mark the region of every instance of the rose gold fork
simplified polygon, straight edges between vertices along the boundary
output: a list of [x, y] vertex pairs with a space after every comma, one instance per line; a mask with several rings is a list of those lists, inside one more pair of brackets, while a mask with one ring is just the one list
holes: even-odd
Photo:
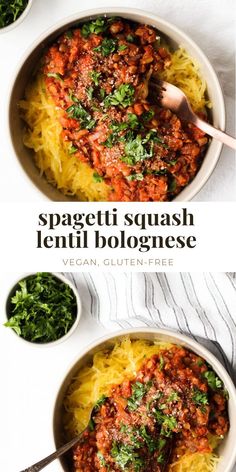
[[222, 131], [215, 128], [213, 126], [201, 119], [194, 113], [186, 96], [179, 88], [167, 82], [163, 81], [159, 81], [155, 82], [151, 82], [151, 87], [157, 89], [160, 96], [159, 100], [161, 105], [165, 108], [169, 109], [182, 119], [192, 123], [207, 134], [220, 141], [230, 147], [236, 150], [236, 139], [228, 135]]

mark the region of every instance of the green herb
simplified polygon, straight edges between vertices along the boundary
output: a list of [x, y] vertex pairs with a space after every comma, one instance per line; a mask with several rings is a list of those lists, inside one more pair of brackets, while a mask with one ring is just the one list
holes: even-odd
[[117, 45], [117, 40], [113, 39], [105, 38], [99, 46], [95, 48], [94, 49], [95, 52], [99, 52], [100, 53], [105, 57], [109, 56], [112, 52], [115, 52]]
[[192, 395], [192, 399], [193, 401], [197, 406], [208, 405], [208, 398], [207, 393], [203, 392], [200, 390], [195, 388]]
[[176, 179], [174, 178], [172, 178], [169, 184], [168, 188], [168, 192], [172, 193], [173, 192], [176, 190], [177, 184]]
[[[129, 165], [134, 165], [143, 160], [153, 157], [153, 153], [154, 143], [160, 143], [164, 146], [162, 139], [157, 134], [157, 130], [150, 130], [144, 138], [139, 134], [135, 136], [132, 133], [128, 138], [125, 147], [125, 155], [121, 159]], [[128, 134], [126, 137], [127, 138]]]
[[123, 423], [121, 423], [120, 430], [122, 433], [127, 433], [129, 429], [129, 427]]
[[50, 273], [37, 273], [26, 278], [20, 281], [16, 291], [11, 300], [9, 320], [4, 325], [10, 327], [21, 337], [31, 342], [46, 343], [57, 340], [66, 334], [72, 326], [76, 317], [76, 300], [72, 289], [65, 283]]
[[157, 448], [157, 443], [156, 439], [151, 436], [147, 431], [145, 426], [142, 426], [139, 431], [140, 435], [144, 440], [150, 452], [154, 452]]
[[142, 468], [144, 466], [144, 462], [143, 460], [135, 450], [133, 446], [129, 445], [121, 444], [117, 443], [113, 443], [113, 446], [111, 450], [111, 454], [112, 456], [115, 460], [116, 464], [120, 467], [122, 471], [127, 470], [127, 465], [128, 467], [131, 463], [133, 467], [135, 472], [139, 472]]
[[98, 17], [97, 19], [90, 22], [86, 23], [82, 26], [81, 32], [82, 36], [86, 38], [91, 34], [99, 34], [105, 31], [106, 31], [108, 25], [106, 19], [102, 17]]
[[128, 398], [128, 403], [127, 401], [128, 409], [131, 411], [133, 411], [137, 409], [141, 401], [144, 396], [148, 391], [150, 388], [152, 384], [152, 382], [151, 381], [144, 384], [138, 381], [133, 384], [132, 385], [132, 396]]
[[112, 93], [106, 96], [105, 100], [104, 101], [104, 106], [107, 108], [111, 106], [121, 106], [125, 108], [133, 104], [135, 90], [133, 86], [129, 84], [122, 84], [121, 86]]
[[102, 99], [102, 101], [105, 97], [106, 93], [104, 89], [102, 87], [100, 90], [100, 96]]
[[160, 435], [168, 437], [171, 436], [172, 432], [177, 426], [177, 421], [174, 416], [169, 416], [164, 414], [160, 411], [159, 410], [155, 410], [155, 416], [158, 424], [161, 425], [161, 431]]
[[127, 41], [133, 43], [134, 43], [136, 39], [135, 36], [131, 35], [133, 34], [128, 34], [126, 37]]
[[50, 77], [63, 81], [63, 79], [60, 74], [56, 73], [47, 73], [47, 77]]
[[144, 175], [141, 173], [135, 173], [137, 174], [132, 174], [126, 177], [128, 181], [137, 181], [135, 180], [142, 181], [144, 179]]
[[0, 28], [3, 28], [15, 22], [20, 16], [28, 5], [28, 0], [1, 0], [0, 3]]
[[154, 110], [151, 109], [143, 113], [141, 117], [142, 117], [142, 119], [146, 122], [150, 121], [154, 116], [155, 114]]
[[136, 114], [132, 113], [128, 113], [127, 118], [128, 118], [127, 123], [129, 127], [133, 130], [138, 128], [140, 127], [140, 123]]
[[94, 406], [94, 407], [98, 408], [104, 404], [107, 398], [105, 395], [102, 395], [97, 401]]
[[207, 381], [210, 388], [213, 390], [221, 389], [223, 386], [223, 384], [221, 380], [216, 376], [215, 372], [211, 371], [208, 371], [203, 374]]
[[147, 173], [150, 174], [158, 176], [159, 175], [168, 175], [168, 173], [169, 173], [167, 169], [162, 169], [158, 170], [153, 170], [149, 171], [148, 169]]
[[119, 138], [119, 133], [122, 131], [127, 129], [128, 125], [128, 123], [124, 122], [120, 123], [115, 121], [114, 120], [110, 126], [111, 131], [112, 129], [112, 133], [108, 136], [107, 140], [102, 143], [105, 146], [109, 148], [111, 148]]
[[73, 154], [78, 151], [78, 148], [76, 146], [72, 145], [69, 149], [69, 153], [70, 155]]
[[119, 44], [118, 51], [122, 51], [126, 49], [127, 49], [127, 45], [123, 44], [121, 44], [120, 46]]
[[99, 80], [98, 80], [101, 75], [101, 73], [94, 70], [89, 73], [91, 74], [89, 74], [95, 85], [98, 86], [99, 84]]
[[178, 159], [174, 159], [176, 160], [171, 160], [166, 163], [169, 165], [175, 165], [177, 163]]
[[164, 464], [166, 459], [164, 454], [162, 453], [160, 453], [157, 458], [157, 462], [161, 464]]
[[105, 460], [103, 455], [99, 450], [97, 453], [97, 456], [99, 459], [101, 466], [105, 467], [106, 465], [106, 460]]
[[177, 428], [177, 423], [176, 419], [172, 416], [168, 417], [169, 416], [166, 416], [162, 424], [161, 435], [167, 436], [167, 437], [171, 436], [173, 430]]
[[94, 172], [93, 175], [93, 179], [96, 183], [100, 183], [103, 182], [103, 177], [96, 172]]
[[94, 431], [95, 429], [95, 424], [92, 418], [90, 418], [88, 425], [90, 431]]
[[160, 355], [159, 362], [159, 367], [161, 371], [163, 370], [165, 363], [164, 359], [162, 355]]
[[146, 139], [141, 137], [141, 135], [137, 135], [136, 137], [132, 139], [132, 137], [125, 145], [125, 156], [121, 157], [123, 161], [130, 165], [134, 165], [143, 160], [149, 158], [153, 156], [153, 143], [150, 144], [149, 151], [145, 145], [147, 143]]
[[167, 402], [171, 402], [178, 401], [180, 398], [177, 392], [172, 392], [167, 399]]
[[92, 118], [92, 117], [83, 107], [77, 98], [73, 96], [72, 100], [76, 103], [72, 105], [66, 110], [70, 117], [75, 118], [73, 119], [79, 120], [81, 127], [82, 128], [90, 130], [91, 129], [96, 125], [96, 120]]
[[73, 31], [70, 30], [65, 33], [65, 34], [68, 39], [72, 39], [73, 37]]
[[92, 87], [88, 87], [90, 88], [86, 89], [87, 97], [88, 95], [89, 100], [92, 100], [93, 96], [94, 88]]

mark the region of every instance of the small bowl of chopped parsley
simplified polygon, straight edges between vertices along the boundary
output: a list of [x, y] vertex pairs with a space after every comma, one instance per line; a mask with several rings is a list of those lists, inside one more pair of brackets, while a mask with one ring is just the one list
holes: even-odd
[[34, 0], [0, 0], [0, 32], [6, 32], [10, 30], [14, 27], [21, 23], [28, 13], [32, 5], [33, 1]]
[[7, 320], [4, 325], [12, 329], [17, 336], [28, 342], [44, 346], [54, 345], [67, 339], [77, 327], [80, 318], [81, 310], [81, 304], [79, 296], [73, 284], [66, 278], [60, 274], [56, 274], [44, 272], [27, 275], [16, 283], [9, 294], [6, 303]]

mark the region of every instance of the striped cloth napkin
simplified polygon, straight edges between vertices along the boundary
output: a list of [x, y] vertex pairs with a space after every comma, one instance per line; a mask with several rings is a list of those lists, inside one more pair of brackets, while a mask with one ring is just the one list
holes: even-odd
[[202, 344], [218, 357], [236, 382], [236, 277], [235, 273], [133, 273], [82, 273], [65, 273], [64, 275], [75, 284], [81, 296], [83, 307], [83, 313], [110, 331], [125, 329], [133, 327], [154, 327], [171, 329], [190, 336]]

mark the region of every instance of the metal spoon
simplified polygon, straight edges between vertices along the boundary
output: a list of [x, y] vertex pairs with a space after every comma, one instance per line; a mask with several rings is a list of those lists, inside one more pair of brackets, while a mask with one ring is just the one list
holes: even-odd
[[62, 446], [57, 450], [45, 458], [25, 469], [20, 472], [38, 472], [48, 465], [53, 461], [58, 458], [69, 450], [78, 443], [81, 438], [81, 437], [85, 432], [90, 430], [90, 421], [91, 423], [93, 417], [97, 410], [97, 405], [95, 405], [92, 410], [91, 412], [89, 421], [87, 426], [78, 436], [74, 438], [70, 441]]
[[160, 97], [158, 97], [161, 105], [165, 108], [169, 109], [182, 119], [192, 123], [207, 134], [220, 141], [230, 147], [236, 150], [236, 139], [217, 129], [208, 123], [201, 119], [194, 113], [186, 96], [179, 88], [167, 82], [163, 81], [156, 82], [151, 82], [151, 88], [158, 88]]

